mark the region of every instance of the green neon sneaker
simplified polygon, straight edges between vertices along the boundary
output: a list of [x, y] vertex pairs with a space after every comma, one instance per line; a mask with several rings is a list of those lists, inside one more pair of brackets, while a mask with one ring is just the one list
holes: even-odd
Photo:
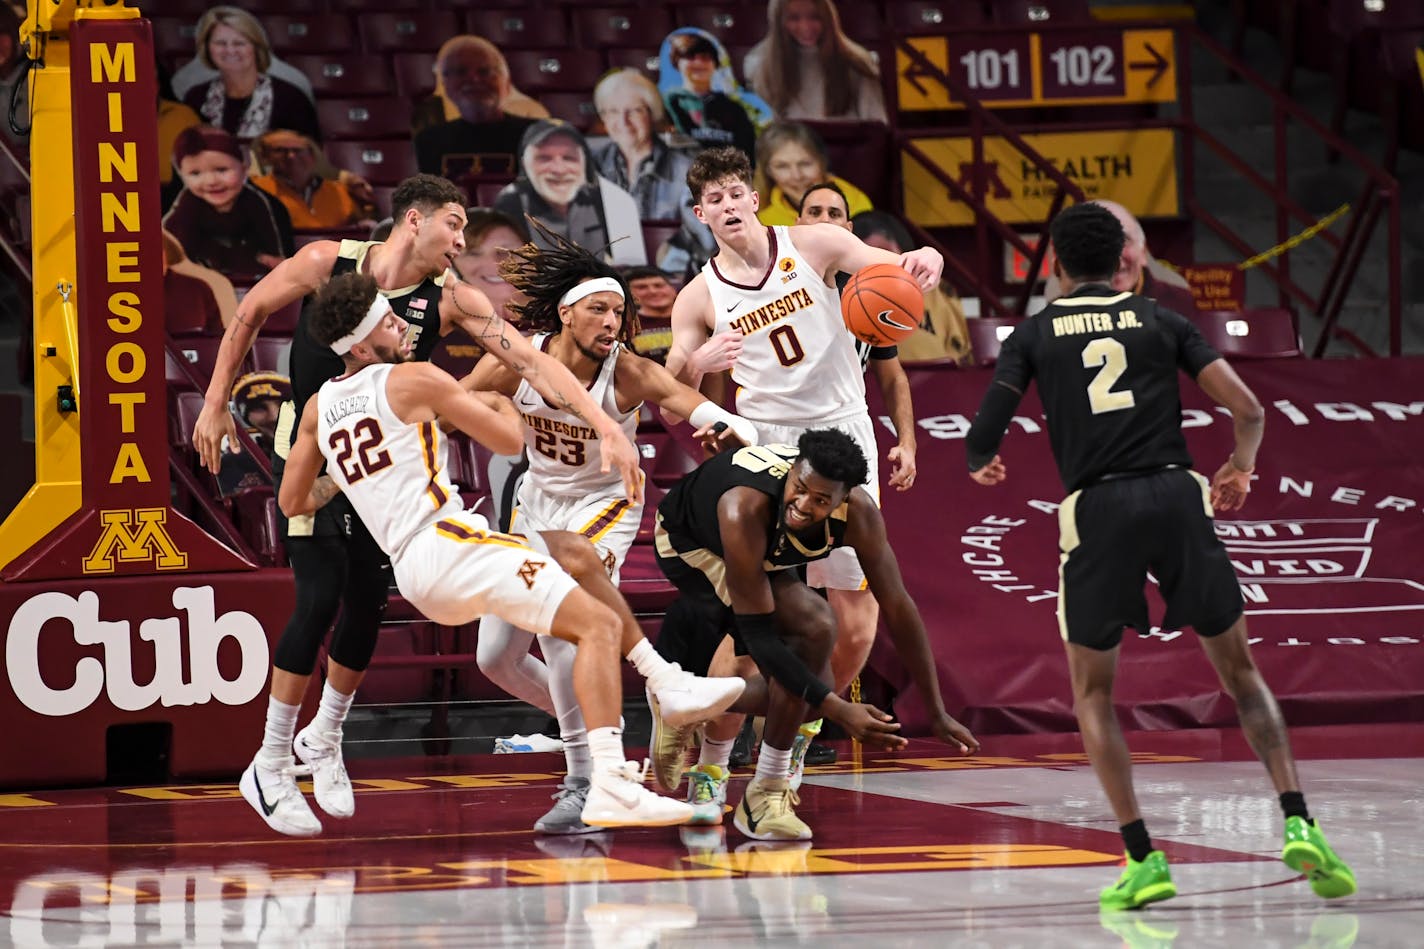
[[1357, 888], [1353, 872], [1331, 849], [1319, 827], [1298, 816], [1286, 818], [1282, 859], [1288, 866], [1307, 877], [1314, 892], [1322, 898], [1338, 898], [1354, 894]]
[[1127, 856], [1125, 869], [1116, 884], [1101, 891], [1100, 896], [1100, 908], [1104, 910], [1121, 910], [1134, 909], [1147, 904], [1171, 898], [1177, 893], [1165, 855], [1161, 851], [1154, 850], [1140, 863]]

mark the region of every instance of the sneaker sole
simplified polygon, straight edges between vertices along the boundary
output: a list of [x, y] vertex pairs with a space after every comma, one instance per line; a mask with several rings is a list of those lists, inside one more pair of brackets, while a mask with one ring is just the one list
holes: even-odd
[[601, 827], [583, 823], [576, 827], [572, 825], [566, 825], [559, 827], [551, 827], [541, 826], [536, 822], [533, 829], [539, 833], [551, 836], [576, 836], [600, 832]]
[[728, 709], [743, 694], [746, 684], [742, 679], [740, 685], [729, 688], [727, 692], [709, 705], [703, 708], [676, 714], [669, 715], [664, 719], [670, 727], [683, 727], [696, 724], [710, 720], [720, 715]]
[[1352, 895], [1358, 890], [1352, 873], [1346, 868], [1334, 871], [1324, 869], [1328, 862], [1324, 854], [1310, 842], [1298, 841], [1286, 845], [1282, 853], [1282, 861], [1293, 870], [1306, 876], [1314, 892], [1322, 898], [1331, 899]]
[[[675, 762], [660, 762], [654, 753], [664, 732], [673, 726], [663, 718], [660, 704], [651, 689], [646, 689], [646, 696], [652, 715], [652, 730], [649, 753], [653, 758], [652, 771], [656, 786], [669, 793], [675, 793], [681, 785], [686, 765], [686, 748], [680, 748]], [[676, 766], [675, 779], [669, 784], [667, 778], [674, 774], [672, 767]]]
[[1108, 902], [1100, 901], [1100, 908], [1107, 911], [1136, 909], [1148, 904], [1172, 898], [1177, 895], [1177, 889], [1172, 881], [1151, 884], [1136, 892], [1132, 900], [1123, 902], [1114, 901]]
[[687, 824], [691, 815], [684, 814], [673, 817], [655, 819], [651, 818], [629, 819], [615, 817], [601, 818], [593, 818], [585, 817], [584, 822], [596, 828], [649, 827], [677, 826]]

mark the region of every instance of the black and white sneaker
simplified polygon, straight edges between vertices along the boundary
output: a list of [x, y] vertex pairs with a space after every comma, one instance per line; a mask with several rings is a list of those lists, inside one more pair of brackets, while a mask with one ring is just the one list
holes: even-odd
[[240, 778], [239, 789], [243, 797], [271, 828], [284, 835], [302, 837], [319, 834], [322, 828], [297, 786], [296, 775], [306, 771], [297, 767], [293, 758], [289, 757], [275, 769], [255, 757]]

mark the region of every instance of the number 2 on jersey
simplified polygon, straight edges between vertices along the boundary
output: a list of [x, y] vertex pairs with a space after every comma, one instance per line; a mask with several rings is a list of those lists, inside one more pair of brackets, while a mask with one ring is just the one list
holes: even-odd
[[[392, 462], [389, 452], [384, 450], [374, 454], [374, 449], [378, 448], [383, 438], [383, 434], [376, 419], [367, 417], [356, 423], [350, 432], [344, 429], [333, 430], [329, 438], [330, 445], [337, 453], [337, 463], [348, 484], [353, 484], [366, 476], [389, 466]], [[353, 447], [353, 436], [360, 439]]]
[[1112, 387], [1124, 373], [1127, 367], [1125, 347], [1118, 340], [1108, 337], [1091, 340], [1082, 352], [1082, 364], [1084, 368], [1102, 367], [1086, 387], [1092, 414], [1102, 414], [1135, 407], [1135, 397], [1130, 390], [1112, 392]]

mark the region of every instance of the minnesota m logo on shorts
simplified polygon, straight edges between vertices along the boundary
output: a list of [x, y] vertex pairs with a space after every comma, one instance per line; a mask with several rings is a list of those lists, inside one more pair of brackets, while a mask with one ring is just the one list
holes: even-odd
[[517, 572], [517, 576], [525, 582], [527, 589], [533, 590], [539, 570], [546, 566], [545, 561], [537, 561], [526, 559], [523, 564]]

